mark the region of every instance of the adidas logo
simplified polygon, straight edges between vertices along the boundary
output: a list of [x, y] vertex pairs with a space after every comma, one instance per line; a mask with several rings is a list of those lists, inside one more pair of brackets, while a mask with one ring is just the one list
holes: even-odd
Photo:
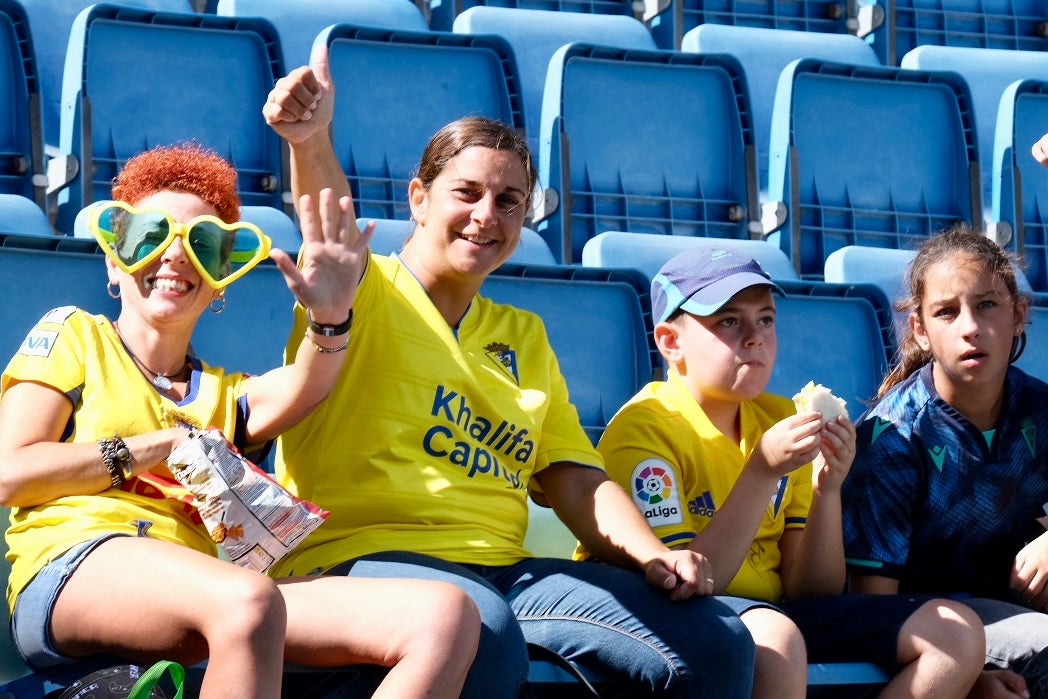
[[716, 507], [711, 492], [707, 490], [700, 496], [688, 502], [688, 509], [691, 514], [708, 517], [712, 517], [716, 511]]

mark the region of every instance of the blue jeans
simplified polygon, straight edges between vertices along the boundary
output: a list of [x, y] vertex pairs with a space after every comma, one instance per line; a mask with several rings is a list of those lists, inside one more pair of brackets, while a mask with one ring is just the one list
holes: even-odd
[[710, 597], [674, 602], [666, 593], [649, 586], [641, 572], [603, 564], [550, 558], [526, 559], [510, 566], [488, 567], [456, 564], [425, 555], [400, 551], [379, 553], [355, 559], [333, 569], [328, 574], [376, 577], [436, 579], [454, 583], [470, 594], [480, 610], [483, 626], [478, 654], [468, 676], [462, 697], [490, 699], [517, 697], [528, 675], [527, 642], [555, 651], [585, 672], [612, 680], [617, 688], [632, 687], [637, 694], [671, 697], [749, 698], [751, 692], [755, 649], [747, 630], [728, 606]]
[[986, 636], [986, 663], [994, 667], [1010, 669], [1023, 675], [1026, 680], [1032, 696], [1036, 698], [1048, 696], [1048, 614], [1006, 601], [988, 598], [960, 598], [959, 600], [974, 610], [984, 624]]

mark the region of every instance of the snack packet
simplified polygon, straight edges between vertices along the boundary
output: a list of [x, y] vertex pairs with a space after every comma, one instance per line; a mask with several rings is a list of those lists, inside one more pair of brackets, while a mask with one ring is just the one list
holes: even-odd
[[817, 411], [821, 413], [823, 422], [834, 422], [838, 416], [848, 417], [846, 402], [833, 394], [830, 390], [821, 384], [816, 384], [810, 380], [793, 399], [798, 412]]
[[186, 438], [168, 456], [168, 466], [176, 479], [192, 492], [197, 509], [213, 539], [236, 565], [264, 572], [300, 543], [304, 538], [324, 521], [329, 513], [314, 504], [294, 496], [254, 464], [240, 455], [228, 442], [219, 430], [190, 430]]

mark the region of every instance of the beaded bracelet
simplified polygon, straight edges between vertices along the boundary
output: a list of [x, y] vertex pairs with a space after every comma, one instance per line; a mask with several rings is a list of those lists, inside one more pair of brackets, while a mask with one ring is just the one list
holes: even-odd
[[308, 331], [307, 331], [304, 336], [318, 353], [325, 354], [332, 354], [342, 352], [348, 348], [349, 340], [348, 335], [346, 340], [342, 345], [332, 348], [325, 347], [317, 343], [310, 335]]

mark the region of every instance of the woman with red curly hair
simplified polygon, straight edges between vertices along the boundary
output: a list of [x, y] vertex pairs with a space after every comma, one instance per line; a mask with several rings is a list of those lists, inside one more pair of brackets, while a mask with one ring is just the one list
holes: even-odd
[[[458, 696], [477, 647], [480, 623], [476, 608], [464, 593], [447, 583], [307, 577], [276, 579], [221, 559], [188, 490], [167, 469], [168, 456], [198, 429], [218, 428], [242, 454], [256, 453], [324, 400], [343, 366], [357, 285], [367, 261], [367, 237], [351, 236], [351, 203], [327, 190], [302, 202], [302, 246], [298, 265], [250, 224], [239, 223], [235, 170], [218, 155], [195, 145], [156, 148], [130, 159], [113, 186], [114, 202], [92, 210], [90, 226], [105, 250], [110, 294], [121, 299], [116, 321], [70, 306], [52, 310], [39, 321], [3, 373], [0, 394], [0, 502], [14, 509], [7, 535], [12, 563], [8, 597], [16, 646], [27, 663], [40, 669], [101, 653], [146, 663], [166, 658], [190, 665], [207, 659], [201, 697], [280, 697], [283, 661], [325, 666], [370, 663], [392, 667], [375, 696]], [[190, 343], [195, 324], [205, 309], [222, 310], [224, 288], [269, 254], [310, 319], [294, 362], [258, 376], [223, 371], [194, 355]]]

